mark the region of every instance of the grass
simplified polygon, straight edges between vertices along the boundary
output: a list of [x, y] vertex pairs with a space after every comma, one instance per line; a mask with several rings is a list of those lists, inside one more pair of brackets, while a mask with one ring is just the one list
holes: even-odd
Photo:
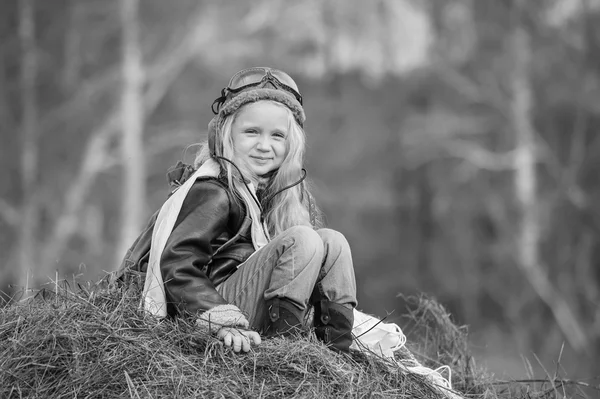
[[[182, 320], [156, 320], [143, 314], [137, 308], [139, 293], [133, 288], [126, 289], [107, 284], [67, 287], [66, 283], [52, 291], [42, 290], [33, 298], [2, 308], [0, 312], [0, 398], [113, 398], [118, 397], [141, 398], [289, 398], [446, 398], [441, 390], [435, 388], [426, 377], [402, 371], [394, 362], [360, 352], [344, 355], [334, 353], [311, 336], [293, 340], [277, 338], [267, 340], [247, 354], [237, 354], [225, 348], [214, 338], [198, 331], [193, 324]], [[496, 383], [481, 370], [477, 370], [468, 352], [465, 330], [454, 325], [443, 308], [433, 300], [423, 297], [413, 299], [415, 308], [410, 315], [415, 331], [421, 331], [422, 342], [412, 342], [411, 350], [405, 349], [396, 352], [396, 358], [408, 364], [418, 362], [434, 368], [446, 364], [452, 367], [454, 387], [463, 393], [464, 397], [483, 398], [559, 398], [569, 385], [548, 381], [535, 392], [528, 383]]]

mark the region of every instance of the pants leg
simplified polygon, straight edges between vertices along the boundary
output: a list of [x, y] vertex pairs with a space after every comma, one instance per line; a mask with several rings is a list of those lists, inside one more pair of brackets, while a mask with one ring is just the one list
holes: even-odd
[[305, 226], [295, 226], [285, 231], [255, 253], [230, 277], [217, 288], [221, 295], [229, 302], [239, 307], [246, 315], [252, 327], [258, 329], [264, 325], [266, 314], [266, 301], [275, 298], [285, 298], [296, 306], [302, 311], [306, 310], [310, 296], [315, 286], [323, 261], [324, 246], [320, 235], [309, 227]]
[[356, 284], [352, 258], [350, 247], [344, 235], [337, 231], [330, 229], [319, 229], [317, 232], [323, 242], [324, 250], [323, 264], [320, 271], [318, 282], [312, 294], [311, 301], [313, 303], [323, 299], [351, 308], [355, 308], [357, 304], [356, 293]]

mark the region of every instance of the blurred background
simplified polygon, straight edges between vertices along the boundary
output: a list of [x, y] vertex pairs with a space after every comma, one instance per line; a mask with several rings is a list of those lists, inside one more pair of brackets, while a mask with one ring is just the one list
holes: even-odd
[[0, 5], [0, 284], [5, 304], [18, 290], [36, 288], [60, 277], [96, 281], [114, 269], [146, 221], [167, 197], [166, 169], [180, 159], [191, 162], [196, 148], [187, 146], [205, 139], [211, 104], [236, 70], [263, 64], [285, 70], [297, 79], [306, 104], [308, 145], [307, 168], [329, 227], [343, 231], [352, 245], [362, 310], [400, 323], [406, 304], [401, 295], [427, 294], [439, 299], [459, 325], [467, 325], [475, 361], [499, 376], [518, 378], [561, 370], [563, 376], [585, 380], [600, 374], [600, 159], [600, 1], [596, 0], [302, 0], [219, 1], [215, 0], [1, 0]]

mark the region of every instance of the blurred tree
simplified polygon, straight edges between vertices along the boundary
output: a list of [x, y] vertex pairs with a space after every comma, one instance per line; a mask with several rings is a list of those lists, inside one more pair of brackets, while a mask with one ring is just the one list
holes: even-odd
[[[17, 169], [11, 166], [15, 160], [9, 157], [10, 153], [19, 153], [18, 149], [20, 145], [16, 134], [6, 134], [18, 129], [15, 116], [13, 110], [11, 98], [18, 98], [15, 96], [11, 96], [13, 77], [8, 74], [10, 64], [7, 57], [9, 44], [5, 42], [5, 46], [0, 46], [0, 136], [3, 144], [0, 148], [0, 181], [4, 184], [0, 184], [0, 231], [9, 231], [14, 235], [17, 231], [20, 215], [20, 209], [15, 204], [14, 198], [10, 197], [10, 192], [14, 188], [12, 182], [14, 178], [13, 173], [20, 174]], [[8, 37], [15, 34], [9, 18], [10, 12], [0, 13], [0, 38]], [[0, 280], [17, 281], [19, 272], [13, 260], [11, 260], [12, 269], [0, 268]], [[10, 238], [0, 235], [0, 248], [9, 248]], [[5, 254], [16, 259], [16, 253]]]
[[550, 308], [565, 337], [574, 349], [583, 352], [589, 343], [579, 322], [560, 292], [556, 290], [540, 260], [539, 252], [541, 225], [538, 207], [538, 196], [536, 164], [537, 163], [535, 134], [531, 118], [531, 113], [533, 108], [530, 78], [531, 53], [530, 36], [522, 21], [526, 7], [523, 0], [515, 1], [514, 10], [515, 14], [513, 32], [511, 33], [510, 54], [514, 64], [511, 75], [511, 116], [515, 137], [515, 143], [517, 154], [515, 158], [515, 184], [516, 194], [520, 207], [520, 219], [518, 223], [516, 241], [518, 262], [533, 288], [540, 297]]
[[82, 32], [85, 26], [85, 3], [77, 0], [68, 0], [66, 7], [66, 23], [64, 45], [64, 66], [62, 72], [62, 79], [65, 90], [72, 91], [80, 80], [83, 65], [82, 54], [82, 47], [83, 37]]
[[142, 63], [142, 54], [140, 40], [138, 14], [139, 0], [121, 0], [120, 18], [123, 35], [123, 80], [121, 106], [122, 136], [121, 140], [123, 175], [122, 184], [121, 230], [120, 239], [115, 264], [117, 264], [129, 246], [140, 232], [145, 218], [146, 190], [145, 158], [143, 150], [142, 139], [144, 122], [143, 97], [144, 74]]
[[39, 263], [35, 249], [38, 245], [36, 237], [39, 213], [36, 185], [38, 181], [38, 121], [37, 90], [38, 61], [37, 57], [34, 0], [19, 0], [19, 33], [22, 57], [21, 66], [21, 137], [22, 141], [21, 154], [21, 170], [22, 196], [21, 215], [18, 227], [19, 235], [19, 277], [16, 283], [25, 289], [25, 295], [29, 294], [27, 287], [35, 286], [35, 280], [30, 281], [30, 278], [38, 273], [37, 267]]

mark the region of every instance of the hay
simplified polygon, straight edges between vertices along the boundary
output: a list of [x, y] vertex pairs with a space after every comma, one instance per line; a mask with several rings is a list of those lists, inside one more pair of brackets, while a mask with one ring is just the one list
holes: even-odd
[[[65, 286], [54, 291], [42, 291], [34, 298], [0, 309], [0, 398], [34, 397], [39, 398], [111, 398], [118, 397], [141, 398], [283, 398], [291, 397], [304, 398], [360, 398], [364, 397], [433, 399], [443, 397], [422, 376], [405, 374], [392, 362], [355, 352], [351, 355], [338, 355], [310, 336], [293, 340], [277, 338], [266, 340], [247, 354], [237, 354], [221, 345], [219, 341], [195, 328], [193, 324], [182, 320], [157, 320], [145, 315], [137, 309], [139, 292], [110, 285], [86, 285], [73, 290]], [[477, 396], [488, 397], [486, 393], [480, 390]], [[397, 356], [412, 356], [409, 351]]]
[[85, 397], [178, 398], [197, 397], [256, 398], [283, 397], [359, 397], [440, 398], [420, 377], [405, 375], [376, 359], [359, 354], [343, 356], [330, 351], [312, 337], [306, 337], [295, 340], [277, 339], [267, 340], [247, 354], [236, 354], [222, 346], [219, 341], [197, 330], [192, 324], [182, 320], [157, 320], [146, 316], [137, 309], [138, 291], [121, 289], [115, 286], [93, 287], [79, 287], [75, 291], [65, 288], [57, 292], [41, 291], [35, 298], [2, 309], [0, 316], [0, 397], [45, 397], [60, 398]]
[[457, 326], [451, 319], [449, 312], [437, 301], [425, 295], [421, 295], [417, 297], [404, 297], [409, 306], [409, 311], [403, 324], [408, 327], [404, 330], [410, 337], [407, 347], [398, 354], [403, 357], [410, 357], [412, 352], [428, 367], [435, 368], [446, 365], [453, 370], [452, 380], [454, 389], [470, 394], [481, 394], [481, 387], [489, 377], [483, 369], [477, 369], [475, 363], [468, 346], [468, 330], [466, 326]]
[[402, 358], [404, 363], [411, 364], [407, 359], [411, 359], [433, 369], [446, 365], [452, 370], [453, 389], [460, 392], [467, 398], [482, 398], [487, 399], [506, 398], [514, 399], [597, 398], [600, 391], [600, 385], [596, 386], [588, 382], [565, 379], [558, 375], [550, 376], [546, 379], [525, 378], [517, 380], [497, 380], [494, 375], [477, 365], [468, 348], [468, 326], [458, 326], [453, 322], [449, 313], [441, 304], [431, 297], [422, 294], [419, 296], [405, 297], [409, 310], [403, 321], [404, 331], [408, 337], [407, 346], [396, 353], [398, 358]]

